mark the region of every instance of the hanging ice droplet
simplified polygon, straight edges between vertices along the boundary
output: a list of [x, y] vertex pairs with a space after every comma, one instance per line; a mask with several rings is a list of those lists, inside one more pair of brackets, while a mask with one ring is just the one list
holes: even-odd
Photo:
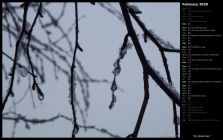
[[24, 68], [26, 67], [21, 67], [19, 68], [20, 74], [22, 77], [26, 77], [28, 73], [28, 71]]
[[110, 111], [113, 107], [116, 101], [116, 97], [113, 92], [112, 96], [112, 100], [109, 106]]
[[114, 105], [114, 103], [111, 102], [109, 106], [110, 111], [113, 107]]
[[113, 91], [117, 90], [117, 88], [116, 81], [114, 80], [111, 87], [111, 91], [115, 92]]
[[38, 98], [39, 100], [43, 100], [44, 99], [44, 95], [42, 94], [38, 94]]
[[42, 91], [41, 90], [38, 85], [36, 86], [39, 100], [43, 100], [44, 99], [44, 95]]
[[121, 68], [119, 64], [118, 63], [117, 67], [114, 67], [116, 68], [112, 71], [115, 76], [119, 75], [121, 71]]
[[30, 129], [31, 128], [29, 124], [27, 123], [25, 123], [25, 127], [26, 129]]

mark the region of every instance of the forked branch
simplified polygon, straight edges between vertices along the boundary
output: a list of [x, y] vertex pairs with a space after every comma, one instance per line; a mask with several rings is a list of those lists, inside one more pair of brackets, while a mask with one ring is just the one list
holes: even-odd
[[171, 85], [166, 82], [158, 75], [157, 74], [156, 70], [148, 63], [141, 46], [139, 42], [136, 34], [133, 27], [128, 11], [126, 4], [127, 3], [121, 2], [120, 4], [123, 15], [125, 21], [126, 27], [135, 47], [136, 51], [142, 65], [144, 71], [148, 71], [148, 73], [152, 78], [167, 95], [179, 106], [180, 106], [180, 95]]
[[[129, 12], [126, 4], [127, 3], [121, 2], [120, 1], [120, 6], [122, 11], [126, 26], [126, 27], [135, 47], [136, 51], [142, 65], [144, 73], [144, 89], [145, 93], [143, 102], [138, 119], [135, 128], [134, 132], [127, 137], [130, 138], [136, 138], [138, 134], [139, 130], [146, 107], [148, 100], [149, 93], [148, 90], [148, 82], [146, 86], [146, 74], [148, 80], [148, 75], [150, 75], [153, 79], [168, 96], [172, 99], [173, 103], [174, 117], [175, 128], [176, 138], [178, 135], [178, 131], [176, 119], [177, 118], [176, 109], [176, 103], [179, 107], [180, 105], [180, 96], [178, 92], [172, 87], [172, 81], [170, 75], [170, 73], [168, 67], [167, 60], [164, 53], [165, 51], [174, 52], [181, 52], [177, 50], [170, 48], [165, 48], [160, 45], [160, 44], [152, 34], [146, 29], [144, 25], [138, 18], [133, 11], [129, 8]], [[165, 82], [165, 81], [152, 66], [148, 63], [138, 39], [133, 27], [130, 17], [129, 13], [130, 11], [130, 13], [137, 22], [144, 32], [144, 34], [150, 38], [155, 44], [158, 47], [161, 54], [164, 66], [166, 71], [167, 77], [169, 83]]]

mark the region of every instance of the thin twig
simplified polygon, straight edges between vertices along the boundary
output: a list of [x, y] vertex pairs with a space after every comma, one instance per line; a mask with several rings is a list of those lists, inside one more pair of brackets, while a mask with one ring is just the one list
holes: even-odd
[[[33, 75], [33, 73], [29, 71], [26, 67], [21, 64], [17, 62], [15, 62], [17, 66], [22, 68], [26, 70], [28, 74], [35, 76], [37, 75]], [[5, 56], [14, 63], [14, 60], [7, 54], [3, 51], [2, 50], [2, 54]]]
[[[66, 116], [61, 114], [59, 114], [55, 116], [45, 119], [29, 118], [28, 118], [25, 116], [21, 114], [13, 112], [6, 112], [8, 113], [3, 113], [2, 115], [2, 119], [4, 120], [13, 121], [17, 123], [20, 121], [23, 121], [26, 125], [31, 124], [35, 125], [38, 124], [44, 124], [56, 121], [56, 120], [61, 119], [61, 118], [70, 122], [72, 122], [72, 118]], [[104, 128], [99, 128], [93, 125], [79, 125], [80, 128], [87, 129], [91, 129], [105, 134], [112, 137], [118, 138], [121, 137], [116, 134], [114, 134], [110, 132]], [[10, 115], [10, 114], [14, 115], [12, 118]]]
[[13, 96], [14, 96], [13, 89], [14, 79], [16, 67], [16, 63], [18, 55], [18, 52], [22, 38], [25, 33], [26, 25], [26, 21], [28, 9], [29, 3], [30, 2], [26, 3], [25, 4], [24, 8], [23, 21], [22, 29], [21, 31], [18, 39], [16, 43], [16, 47], [15, 52], [14, 60], [11, 73], [10, 72], [11, 79], [10, 84], [7, 95], [6, 96], [2, 104], [2, 113], [4, 109], [8, 99], [10, 95]]
[[[38, 17], [41, 16], [42, 16], [41, 13], [42, 6], [42, 2], [41, 1], [38, 9], [38, 10], [31, 26], [27, 34], [28, 40], [26, 47], [27, 54], [30, 67], [33, 74], [34, 74], [34, 70], [30, 55], [29, 50], [29, 45], [31, 40], [32, 34], [33, 29], [36, 23]], [[37, 89], [38, 97], [41, 101], [42, 100], [44, 99], [44, 95], [38, 85], [37, 80], [36, 82], [36, 78], [37, 77], [33, 76], [33, 83], [32, 88], [33, 90]]]
[[76, 34], [75, 47], [73, 55], [73, 59], [71, 67], [71, 78], [70, 83], [71, 81], [70, 87], [71, 91], [70, 95], [71, 93], [71, 100], [72, 110], [74, 125], [73, 123], [72, 137], [76, 137], [75, 136], [78, 131], [79, 127], [76, 120], [77, 120], [76, 117], [75, 107], [75, 103], [74, 103], [76, 99], [75, 97], [74, 99], [75, 95], [74, 83], [75, 77], [74, 68], [76, 67], [75, 64], [76, 52], [78, 48], [81, 51], [83, 51], [82, 48], [80, 48], [78, 41], [78, 34], [79, 30], [78, 25], [78, 6], [76, 1], [75, 3], [75, 13], [76, 29]]

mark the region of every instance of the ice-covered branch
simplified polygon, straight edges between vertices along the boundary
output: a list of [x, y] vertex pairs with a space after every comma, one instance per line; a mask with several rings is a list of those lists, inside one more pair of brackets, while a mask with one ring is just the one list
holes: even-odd
[[121, 70], [120, 61], [123, 59], [127, 52], [127, 48], [128, 49], [132, 46], [128, 43], [128, 39], [129, 35], [127, 33], [124, 38], [123, 44], [122, 45], [119, 51], [119, 56], [118, 58], [113, 65], [114, 65], [114, 70], [112, 72], [114, 76], [114, 78], [111, 86], [112, 96], [112, 100], [109, 106], [109, 109], [113, 109], [111, 108], [113, 107], [115, 102], [116, 102], [116, 97], [114, 93], [118, 88], [116, 82], [116, 76], [118, 76], [120, 74]]
[[161, 76], [157, 75], [157, 71], [152, 67], [148, 63], [145, 56], [141, 46], [139, 42], [136, 34], [132, 25], [130, 17], [128, 13], [128, 12], [127, 8], [126, 3], [120, 3], [120, 4], [124, 18], [126, 25], [126, 27], [130, 36], [132, 40], [139, 58], [143, 68], [143, 70], [148, 71], [148, 73], [152, 78], [169, 97], [179, 106], [180, 106], [180, 95], [171, 85], [166, 82], [165, 81]]
[[180, 53], [180, 49], [178, 49], [174, 48], [172, 44], [168, 41], [165, 41], [162, 39], [150, 29], [150, 30], [147, 29], [144, 24], [136, 15], [134, 11], [130, 10], [129, 11], [129, 12], [134, 19], [136, 21], [143, 31], [145, 36], [150, 38], [152, 42], [154, 42], [155, 45], [161, 50], [167, 52], [173, 52]]
[[[126, 26], [128, 33], [131, 38], [136, 50], [138, 56], [142, 65], [143, 70], [144, 74], [144, 88], [145, 88], [145, 74], [147, 74], [147, 78], [149, 74], [153, 79], [168, 96], [172, 99], [173, 103], [173, 105], [177, 104], [179, 107], [180, 105], [180, 96], [178, 92], [174, 89], [171, 82], [172, 82], [170, 78], [170, 74], [168, 69], [167, 60], [165, 56], [163, 49], [162, 51], [162, 47], [159, 43], [152, 35], [153, 34], [147, 34], [152, 36], [150, 36], [150, 37], [160, 50], [164, 65], [165, 69], [167, 73], [167, 77], [169, 81], [169, 83], [167, 83], [164, 79], [159, 73], [159, 72], [154, 69], [146, 59], [145, 55], [140, 44], [132, 24], [130, 17], [129, 12], [135, 13], [135, 10], [138, 11], [140, 11], [138, 9], [133, 10], [132, 8], [127, 7], [126, 3], [122, 2], [120, 2], [120, 6], [122, 11]], [[146, 93], [147, 89], [144, 89], [145, 92], [145, 94], [139, 117], [136, 124], [134, 132], [127, 137], [132, 138], [136, 138], [138, 134], [138, 133], [144, 113], [148, 99], [146, 95]], [[174, 112], [174, 119], [176, 116], [176, 112]], [[142, 13], [140, 12], [142, 11], [138, 12], [136, 13]], [[176, 109], [175, 105], [174, 108], [175, 109]], [[179, 130], [175, 131], [178, 132], [178, 131]], [[176, 122], [175, 125], [176, 127]]]
[[[164, 66], [166, 72], [168, 83], [169, 84], [173, 85], [172, 82], [168, 65], [167, 60], [167, 59], [164, 52], [175, 52], [180, 53], [180, 49], [175, 49], [172, 44], [168, 41], [165, 41], [156, 34], [150, 29], [148, 30], [144, 24], [138, 17], [134, 11], [135, 10], [130, 9], [129, 12], [141, 28], [144, 32], [144, 39], [146, 43], [147, 41], [147, 37], [148, 37], [155, 43], [159, 50], [161, 55]], [[178, 137], [178, 130], [177, 117], [176, 104], [173, 100], [173, 111], [175, 130], [175, 136]], [[139, 9], [138, 11], [140, 11]]]

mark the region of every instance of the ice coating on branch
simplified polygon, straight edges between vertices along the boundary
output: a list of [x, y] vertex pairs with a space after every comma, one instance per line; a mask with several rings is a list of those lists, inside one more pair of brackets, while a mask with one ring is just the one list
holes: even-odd
[[111, 72], [116, 76], [118, 76], [120, 74], [121, 70], [120, 64], [117, 62], [115, 62], [114, 65], [115, 69]]
[[167, 82], [161, 75], [159, 71], [156, 71], [153, 67], [153, 70], [162, 82], [166, 85], [167, 85], [167, 86], [172, 92], [173, 93], [176, 95], [178, 95], [178, 92], [171, 83]]
[[39, 87], [40, 86], [36, 85], [38, 96], [39, 100], [43, 100], [44, 99], [44, 95], [42, 91]]
[[121, 70], [120, 62], [124, 57], [127, 53], [127, 49], [130, 49], [132, 45], [132, 43], [131, 45], [128, 41], [128, 36], [130, 35], [126, 34], [122, 45], [120, 49], [119, 50], [119, 56], [115, 62], [114, 61], [113, 67], [114, 65], [114, 70], [112, 72], [114, 76], [114, 78], [113, 82], [111, 86], [112, 96], [112, 100], [109, 106], [109, 109], [113, 109], [111, 108], [113, 107], [115, 102], [116, 102], [116, 96], [114, 95], [114, 91], [117, 90], [117, 85], [115, 80], [116, 76], [118, 76], [120, 74]]
[[116, 101], [117, 100], [115, 95], [113, 93], [112, 96], [112, 100], [109, 106], [110, 111], [113, 107]]
[[121, 70], [120, 62], [122, 58], [123, 60], [124, 57], [127, 53], [127, 49], [130, 49], [132, 45], [131, 43], [127, 42], [127, 38], [125, 41], [124, 39], [124, 42], [122, 46], [119, 50], [119, 57], [118, 58], [113, 65], [114, 66], [114, 70], [112, 71], [114, 75], [114, 76], [118, 76], [120, 74]]
[[123, 59], [125, 55], [127, 52], [127, 48], [122, 48], [124, 49], [120, 50], [119, 56], [120, 54], [120, 59]]
[[30, 125], [26, 122], [25, 125], [26, 130], [27, 129], [31, 129]]
[[131, 10], [136, 14], [141, 14], [142, 13], [138, 7], [134, 5], [127, 5], [130, 10]]
[[149, 60], [147, 60], [148, 64], [152, 69], [152, 70], [155, 74], [162, 82], [163, 83], [168, 87], [168, 90], [169, 88], [172, 94], [173, 92], [174, 96], [179, 97], [180, 94], [179, 93], [174, 87], [175, 86], [165, 80], [161, 75], [160, 72], [155, 69], [151, 64]]
[[126, 48], [129, 49], [131, 49], [132, 45], [132, 43], [128, 42], [127, 43]]
[[111, 87], [111, 91], [115, 92], [113, 91], [117, 90], [117, 88], [116, 81], [114, 80]]
[[149, 29], [149, 31], [153, 36], [160, 44], [162, 47], [169, 49], [174, 49], [174, 47], [169, 41], [165, 41], [155, 33], [154, 32], [153, 30]]

